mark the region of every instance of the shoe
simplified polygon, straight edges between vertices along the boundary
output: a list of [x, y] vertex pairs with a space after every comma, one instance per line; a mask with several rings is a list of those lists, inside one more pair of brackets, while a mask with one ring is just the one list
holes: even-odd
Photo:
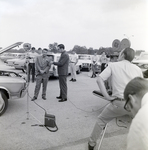
[[38, 98], [34, 96], [31, 100], [32, 101], [36, 100]]
[[76, 79], [73, 79], [73, 82], [76, 82]]
[[59, 100], [59, 102], [63, 102], [68, 100], [66, 99], [63, 99]]
[[94, 78], [93, 74], [91, 77], [92, 78]]
[[42, 99], [45, 100], [46, 100], [46, 97], [43, 96]]
[[94, 150], [94, 147], [96, 146], [93, 146], [89, 145], [89, 142], [88, 144], [88, 150]]
[[59, 97], [55, 97], [58, 99], [62, 99], [62, 97], [60, 95]]
[[73, 81], [73, 78], [70, 80], [68, 81]]

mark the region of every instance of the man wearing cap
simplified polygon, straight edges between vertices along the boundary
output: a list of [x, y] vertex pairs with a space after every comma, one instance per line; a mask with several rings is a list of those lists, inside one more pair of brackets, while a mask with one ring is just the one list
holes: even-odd
[[41, 84], [41, 82], [43, 86], [42, 87], [42, 99], [45, 100], [46, 100], [46, 93], [47, 85], [49, 77], [49, 70], [51, 66], [51, 60], [47, 55], [48, 49], [44, 48], [42, 52], [42, 55], [37, 57], [36, 60], [35, 64], [36, 80], [36, 84], [34, 94], [34, 98], [33, 96], [32, 101], [36, 100], [38, 96], [40, 90]]

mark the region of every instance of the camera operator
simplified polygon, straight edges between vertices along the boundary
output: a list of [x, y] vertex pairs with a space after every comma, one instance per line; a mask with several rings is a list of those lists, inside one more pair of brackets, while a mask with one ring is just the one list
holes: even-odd
[[[104, 109], [98, 117], [98, 118], [88, 142], [88, 149], [90, 150], [94, 150], [97, 140], [99, 137], [102, 131], [105, 127], [108, 122], [117, 117], [129, 114], [124, 108], [125, 101], [123, 98], [123, 96], [124, 90], [128, 82], [132, 79], [139, 76], [139, 77], [143, 77], [143, 75], [141, 69], [137, 66], [131, 63], [135, 55], [135, 51], [133, 49], [129, 48], [124, 48], [120, 53], [118, 60], [118, 62], [110, 63], [106, 69], [101, 73], [97, 79], [97, 83], [101, 92], [105, 98], [107, 100], [111, 102], [104, 108]], [[108, 94], [104, 84], [104, 81], [108, 79], [109, 77], [111, 78], [111, 82], [112, 96], [111, 96]]]

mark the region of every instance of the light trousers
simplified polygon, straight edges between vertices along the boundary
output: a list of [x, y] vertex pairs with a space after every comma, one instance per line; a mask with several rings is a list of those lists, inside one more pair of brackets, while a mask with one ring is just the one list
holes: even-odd
[[76, 67], [75, 63], [70, 63], [71, 76], [71, 78], [76, 79]]
[[99, 137], [101, 134], [107, 123], [108, 123], [113, 119], [117, 117], [123, 116], [127, 114], [128, 115], [130, 114], [124, 109], [125, 101], [116, 100], [114, 101], [109, 103], [104, 109], [98, 117], [98, 118], [93, 130], [89, 139], [89, 143], [91, 146], [95, 146]]
[[37, 75], [36, 80], [36, 84], [34, 94], [35, 97], [39, 97], [38, 96], [40, 90], [41, 84], [41, 82], [43, 87], [42, 88], [42, 97], [46, 97], [47, 84], [49, 79], [49, 73], [43, 73], [45, 74], [41, 74]]

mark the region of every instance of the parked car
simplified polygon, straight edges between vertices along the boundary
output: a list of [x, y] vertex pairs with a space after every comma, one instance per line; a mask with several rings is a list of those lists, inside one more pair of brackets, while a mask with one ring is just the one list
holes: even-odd
[[5, 62], [10, 59], [13, 59], [17, 57], [17, 53], [3, 53], [5, 54], [1, 55], [1, 59], [4, 63]]
[[26, 58], [21, 58], [23, 59], [19, 59], [15, 60], [14, 65], [13, 65], [15, 69], [26, 69]]
[[17, 55], [19, 56], [15, 57], [17, 58], [11, 59], [6, 60], [6, 64], [9, 66], [14, 66], [15, 61], [20, 61], [18, 60], [23, 59], [27, 56], [26, 55], [25, 53], [21, 53]]
[[7, 111], [8, 104], [8, 100], [10, 100], [24, 97], [26, 93], [27, 89], [27, 84], [26, 79], [22, 76], [16, 73], [11, 71], [1, 70], [0, 71], [0, 116], [5, 113], [6, 109]]
[[142, 52], [139, 57], [136, 58], [131, 62], [137, 65], [141, 68], [144, 69], [148, 69], [148, 52]]
[[[6, 109], [7, 111], [8, 104], [8, 100], [20, 98], [24, 97], [27, 91], [28, 84], [25, 78], [17, 73], [13, 71], [8, 70], [7, 67], [0, 66], [0, 116], [5, 113]], [[22, 42], [18, 42], [16, 43], [11, 45], [4, 49], [0, 50], [0, 55], [1, 55], [7, 51], [13, 48], [22, 44]]]
[[80, 67], [80, 71], [81, 70], [85, 69], [89, 71], [91, 70], [91, 56], [86, 54], [79, 54], [78, 57], [79, 57], [77, 65], [81, 66]]
[[[47, 54], [48, 56], [49, 57], [53, 60], [51, 61], [58, 62], [60, 58], [60, 56], [62, 54], [58, 53], [52, 53], [50, 52]], [[50, 70], [49, 69], [50, 75], [50, 77], [58, 77], [57, 66], [52, 64]], [[78, 65], [76, 65], [76, 73], [79, 74], [80, 72], [80, 66]], [[70, 75], [70, 65], [68, 68], [68, 72]]]

